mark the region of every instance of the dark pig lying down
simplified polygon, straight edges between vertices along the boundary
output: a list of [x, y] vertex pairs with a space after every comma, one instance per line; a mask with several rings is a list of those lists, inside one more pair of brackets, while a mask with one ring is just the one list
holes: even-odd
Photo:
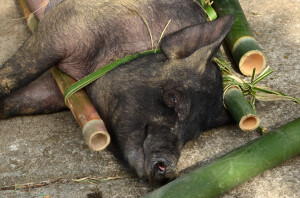
[[[176, 165], [180, 155], [180, 151], [187, 141], [197, 137], [205, 130], [227, 123], [230, 119], [222, 104], [222, 77], [219, 68], [212, 60], [226, 34], [230, 29], [233, 22], [233, 16], [227, 16], [207, 23], [202, 8], [191, 0], [126, 0], [122, 1], [112, 0], [92, 0], [86, 1], [66, 0], [64, 1], [50, 1], [46, 9], [39, 9], [38, 15], [40, 22], [37, 30], [10, 59], [0, 67], [0, 118], [7, 118], [19, 115], [49, 113], [60, 111], [66, 108], [63, 98], [48, 70], [55, 65], [61, 70], [76, 79], [80, 79], [118, 58], [148, 50], [152, 48], [149, 32], [145, 22], [145, 18], [151, 31], [154, 45], [156, 45], [168, 21], [171, 20], [164, 34], [160, 47], [163, 52], [139, 58], [116, 68], [86, 87], [86, 91], [105, 123], [112, 138], [111, 148], [114, 154], [119, 157], [142, 178], [148, 178], [151, 182], [163, 183], [175, 178], [177, 173]], [[39, 1], [29, 0], [28, 3], [33, 11], [47, 4], [49, 0]]]

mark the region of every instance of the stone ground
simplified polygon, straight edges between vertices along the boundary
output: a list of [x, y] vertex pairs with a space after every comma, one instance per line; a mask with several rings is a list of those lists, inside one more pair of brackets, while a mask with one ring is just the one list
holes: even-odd
[[[70, 112], [62, 112], [49, 115], [29, 116], [18, 117], [6, 120], [0, 120], [0, 197], [102, 197], [108, 198], [115, 197], [139, 197], [154, 189], [146, 182], [138, 179], [133, 175], [127, 172], [116, 160], [109, 151], [93, 152], [88, 149], [81, 135], [81, 131]], [[300, 46], [300, 0], [278, 0], [268, 1], [240, 0], [255, 36], [268, 58], [268, 64], [276, 71], [263, 84], [300, 98], [299, 58]], [[226, 198], [238, 197], [249, 198], [265, 198], [300, 197], [300, 155], [277, 167], [263, 173], [222, 196]], [[180, 170], [184, 173], [189, 166], [195, 168], [225, 153], [258, 137], [257, 132], [241, 132], [236, 125], [222, 127], [205, 132], [198, 139], [187, 144], [184, 149], [178, 165]], [[2, 0], [0, 7], [0, 65], [12, 55], [30, 35], [16, 0]], [[257, 102], [257, 110], [264, 126], [273, 129], [290, 121], [300, 116], [299, 106], [289, 102]]]

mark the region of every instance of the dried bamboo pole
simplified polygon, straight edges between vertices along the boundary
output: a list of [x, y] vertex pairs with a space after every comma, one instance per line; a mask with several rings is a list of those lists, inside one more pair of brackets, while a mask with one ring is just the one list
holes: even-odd
[[[83, 89], [81, 89], [68, 98], [68, 107], [72, 112], [75, 118], [82, 129], [82, 132], [87, 143], [90, 149], [97, 151], [102, 150], [107, 147], [110, 141], [110, 137], [105, 127], [104, 123], [96, 111], [92, 103]], [[55, 67], [51, 68], [51, 72], [55, 80], [56, 81], [61, 92], [64, 93], [69, 86], [77, 81], [62, 72]]]
[[230, 31], [225, 38], [235, 60], [238, 65], [241, 72], [242, 73], [247, 76], [251, 76], [255, 67], [256, 69], [256, 76], [263, 71], [266, 65], [266, 58], [264, 54], [261, 50], [257, 42], [254, 38], [249, 25], [246, 18], [241, 6], [240, 5], [238, 0], [214, 0], [213, 6], [220, 17], [225, 15], [232, 14], [234, 15], [234, 23]]
[[[106, 148], [110, 142], [110, 137], [103, 122], [84, 90], [80, 90], [69, 97], [67, 101], [68, 107], [71, 111], [82, 129], [83, 136], [91, 150], [98, 151], [102, 150]], [[51, 72], [62, 94], [64, 94], [67, 88], [77, 81], [60, 71], [55, 67], [51, 68]], [[38, 20], [36, 16], [32, 13], [27, 4], [26, 0], [18, 0], [28, 25], [31, 31], [34, 32], [38, 24]]]

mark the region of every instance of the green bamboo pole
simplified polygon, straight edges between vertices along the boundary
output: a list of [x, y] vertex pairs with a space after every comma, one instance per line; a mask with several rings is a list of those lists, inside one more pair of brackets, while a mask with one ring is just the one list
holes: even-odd
[[202, 167], [167, 184], [145, 196], [147, 198], [191, 198], [195, 197], [199, 198], [216, 197], [224, 193], [249, 179], [261, 173], [266, 170], [270, 169], [291, 158], [300, 154], [300, 118], [297, 119], [270, 132], [241, 147], [240, 147], [212, 162]]
[[[85, 91], [82, 89], [75, 93], [67, 99], [67, 105], [73, 114], [78, 123], [82, 129], [82, 133], [86, 142], [90, 149], [94, 151], [98, 151], [102, 150], [106, 148], [110, 142], [110, 136], [107, 130], [103, 121], [100, 117]], [[66, 89], [76, 82], [76, 80], [67, 75], [60, 71], [55, 67], [51, 68], [51, 72], [62, 94], [66, 93]], [[31, 11], [28, 6], [26, 0], [18, 0], [28, 25], [31, 31], [34, 32], [38, 25], [39, 20]]]
[[224, 104], [226, 108], [230, 113], [235, 120], [239, 125], [240, 128], [245, 131], [249, 131], [254, 130], [259, 126], [260, 120], [255, 111], [248, 101], [245, 98], [243, 94], [239, 88], [235, 86], [231, 86], [224, 91]]
[[256, 68], [256, 75], [262, 72], [266, 65], [266, 58], [264, 54], [259, 46], [257, 42], [254, 38], [249, 25], [246, 18], [241, 6], [240, 5], [238, 0], [214, 0], [213, 6], [219, 16], [225, 16], [223, 15], [233, 14], [235, 20], [230, 32], [227, 34], [226, 39], [228, 45], [236, 62], [238, 65], [240, 70], [244, 75], [251, 76], [254, 68]]

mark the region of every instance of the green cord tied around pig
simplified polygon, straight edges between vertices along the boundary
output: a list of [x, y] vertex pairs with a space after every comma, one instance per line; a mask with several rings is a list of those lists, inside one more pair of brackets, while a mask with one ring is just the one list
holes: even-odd
[[206, 15], [207, 20], [210, 21], [215, 20], [217, 18], [217, 14], [214, 9], [213, 9], [211, 5], [213, 4], [213, 1], [207, 0], [196, 0], [192, 1], [194, 2], [200, 6], [202, 8]]
[[76, 92], [93, 82], [97, 79], [101, 77], [106, 74], [106, 73], [119, 66], [144, 56], [153, 54], [158, 53], [162, 53], [162, 51], [157, 49], [153, 49], [155, 50], [151, 50], [147, 51], [138, 53], [133, 55], [127, 56], [121, 59], [118, 59], [114, 62], [107, 65], [87, 76], [76, 82], [69, 87], [67, 89], [64, 94], [64, 100], [67, 105], [68, 99], [70, 96]]

